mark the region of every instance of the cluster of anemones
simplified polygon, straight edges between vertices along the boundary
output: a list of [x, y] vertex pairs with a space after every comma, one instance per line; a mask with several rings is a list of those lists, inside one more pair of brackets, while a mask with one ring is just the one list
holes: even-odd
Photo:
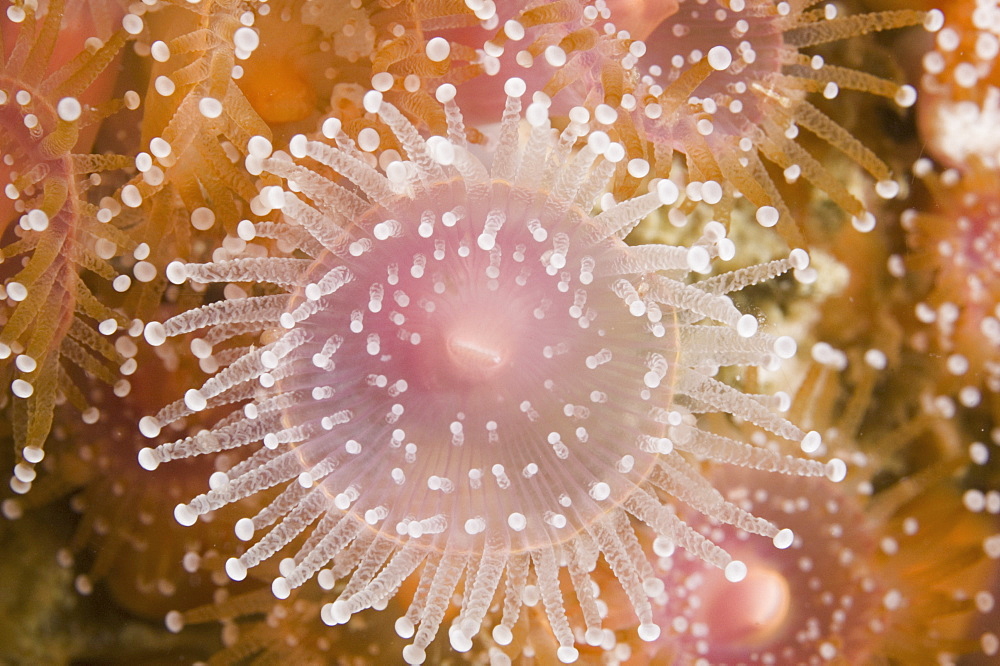
[[[992, 300], [993, 256], [976, 234], [994, 213], [984, 188], [958, 202], [970, 211], [958, 234], [943, 234], [924, 211], [902, 217], [913, 251], [881, 264], [899, 280], [874, 325], [833, 326], [844, 314], [815, 306], [843, 284], [828, 248], [842, 239], [872, 245], [896, 232], [884, 223], [865, 241], [855, 240], [905, 189], [893, 173], [907, 165], [869, 150], [837, 106], [841, 89], [875, 93], [905, 110], [915, 103], [915, 88], [837, 64], [822, 44], [922, 23], [946, 54], [957, 50], [942, 13], [898, 10], [852, 16], [805, 1], [680, 1], [674, 9], [633, 6], [621, 1], [366, 3], [337, 0], [144, 0], [138, 3], [11, 0], [3, 18], [0, 129], [6, 200], [0, 268], [0, 376], [12, 389], [1, 400], [17, 459], [2, 514], [16, 520], [65, 493], [80, 520], [57, 558], [84, 596], [103, 584], [134, 615], [165, 619], [171, 633], [216, 618], [224, 624], [219, 663], [281, 658], [297, 663], [403, 658], [406, 662], [625, 659], [785, 660], [907, 658], [905, 626], [928, 628], [921, 650], [996, 653], [996, 634], [975, 625], [991, 620], [998, 477], [979, 427], [996, 421], [978, 379], [995, 361], [974, 356], [976, 335], [929, 345], [919, 334], [878, 339], [893, 308], [943, 319], [952, 283], [979, 284]], [[963, 382], [955, 407], [939, 369], [919, 354], [943, 349]], [[816, 343], [811, 366], [797, 360], [797, 342], [835, 331], [854, 356]], [[944, 568], [953, 554], [966, 564], [931, 584], [893, 566]], [[960, 322], [995, 334], [978, 296], [965, 303]], [[942, 627], [932, 606], [949, 594], [962, 621]], [[891, 386], [907, 406], [881, 410], [876, 386]], [[908, 538], [927, 534], [950, 545], [941, 558]], [[955, 530], [937, 518], [940, 505], [964, 512]], [[879, 374], [919, 362], [921, 371], [897, 380]], [[814, 223], [809, 205], [827, 203], [833, 219]], [[657, 244], [641, 244], [632, 233], [641, 224]], [[975, 56], [988, 62], [991, 42], [981, 38]], [[886, 448], [876, 451], [868, 432], [885, 433]], [[392, 622], [395, 644], [374, 645]], [[923, 256], [934, 238], [940, 267]], [[785, 389], [803, 382], [794, 404]]]

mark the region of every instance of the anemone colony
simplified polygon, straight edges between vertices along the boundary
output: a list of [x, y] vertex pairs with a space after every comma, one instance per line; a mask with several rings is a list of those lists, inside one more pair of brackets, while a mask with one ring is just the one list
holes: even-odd
[[0, 501], [4, 591], [0, 660], [19, 664], [179, 659], [217, 664], [288, 663], [985, 663], [1000, 654], [1000, 424], [1000, 135], [998, 131], [1000, 8], [990, 0], [962, 0], [942, 9], [781, 0], [559, 1], [175, 0], [8, 0], [0, 21], [0, 174], [4, 190], [0, 266], [0, 435], [11, 482]]

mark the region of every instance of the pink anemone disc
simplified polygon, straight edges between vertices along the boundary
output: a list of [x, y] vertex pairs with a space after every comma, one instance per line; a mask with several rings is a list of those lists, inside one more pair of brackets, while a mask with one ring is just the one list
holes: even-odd
[[877, 533], [863, 512], [863, 498], [842, 487], [785, 477], [769, 479], [750, 469], [716, 468], [708, 474], [728, 499], [747, 510], [779, 520], [796, 534], [788, 550], [765, 549], [738, 530], [706, 520], [700, 528], [747, 562], [749, 572], [747, 578], [734, 587], [690, 557], [670, 556], [671, 544], [654, 544], [660, 557], [658, 571], [672, 594], [666, 595], [662, 605], [655, 605], [655, 616], [666, 629], [660, 642], [636, 648], [651, 660], [658, 656], [657, 647], [673, 655], [673, 663], [695, 663], [699, 658], [713, 664], [752, 663], [811, 664], [840, 659], [847, 663], [868, 663], [883, 631], [886, 613], [881, 600], [889, 589], [873, 565], [877, 549]]
[[[170, 460], [264, 443], [250, 458], [210, 477], [210, 491], [178, 506], [174, 515], [184, 525], [217, 508], [282, 484], [280, 494], [259, 513], [236, 523], [239, 538], [262, 537], [226, 567], [235, 580], [308, 530], [296, 553], [282, 562], [271, 589], [280, 599], [316, 575], [324, 588], [346, 578], [340, 597], [322, 607], [323, 620], [335, 625], [394, 596], [410, 575], [420, 576], [412, 602], [395, 626], [402, 637], [415, 637], [402, 654], [407, 663], [422, 663], [463, 578], [463, 601], [448, 631], [453, 649], [468, 651], [505, 579], [501, 616], [491, 634], [506, 646], [529, 588], [541, 598], [564, 663], [578, 658], [559, 580], [565, 568], [582, 610], [588, 642], [602, 638], [601, 615], [589, 574], [601, 553], [631, 601], [643, 640], [659, 636], [649, 598], [660, 591], [629, 516], [739, 580], [746, 566], [678, 519], [670, 497], [785, 546], [792, 534], [727, 502], [697, 473], [696, 460], [708, 459], [795, 475], [843, 479], [845, 464], [794, 457], [702, 431], [695, 416], [707, 412], [733, 413], [813, 453], [822, 443], [772, 411], [783, 398], [744, 394], [712, 376], [721, 365], [775, 365], [795, 352], [794, 340], [757, 332], [757, 319], [736, 309], [726, 293], [808, 264], [806, 253], [688, 284], [689, 277], [735, 249], [716, 222], [692, 247], [628, 246], [621, 239], [646, 215], [679, 197], [672, 181], [652, 181], [649, 192], [619, 203], [603, 193], [625, 151], [587, 123], [572, 121], [561, 133], [552, 129], [545, 104], [535, 101], [523, 112], [528, 138], [521, 142], [523, 80], [511, 78], [491, 169], [469, 152], [451, 84], [436, 91], [448, 117], [448, 135], [425, 138], [377, 91], [366, 94], [365, 109], [389, 128], [408, 156], [386, 150], [379, 161], [359, 150], [335, 119], [324, 123], [323, 134], [338, 145], [293, 137], [288, 156], [257, 136], [250, 141], [248, 169], [283, 177], [287, 186], [265, 185], [253, 205], [259, 213], [280, 208], [283, 221], [240, 224], [244, 240], [279, 238], [296, 249], [291, 256], [250, 257], [204, 264], [173, 262], [166, 271], [173, 281], [277, 284], [270, 294], [219, 301], [145, 327], [151, 345], [199, 329], [209, 329], [191, 348], [219, 357], [218, 373], [139, 425], [149, 438], [174, 421], [210, 407], [237, 404], [230, 416], [197, 435], [140, 451], [139, 462], [148, 470]], [[263, 335], [253, 345], [213, 352], [223, 340], [252, 331]], [[344, 177], [337, 183], [308, 167], [316, 162]], [[603, 213], [589, 213], [600, 197]]]
[[646, 107], [647, 132], [663, 146], [671, 146], [687, 155], [692, 172], [718, 179], [721, 185], [734, 187], [760, 208], [756, 218], [764, 227], [778, 224], [787, 237], [798, 238], [789, 212], [761, 157], [781, 168], [788, 183], [804, 178], [828, 194], [838, 206], [855, 217], [854, 225], [867, 231], [875, 221], [865, 207], [826, 166], [797, 141], [800, 127], [836, 148], [867, 171], [877, 180], [876, 192], [884, 198], [894, 198], [900, 189], [885, 163], [853, 135], [806, 98], [809, 93], [820, 93], [829, 100], [837, 97], [841, 89], [858, 90], [893, 99], [904, 108], [916, 102], [915, 90], [867, 73], [824, 62], [823, 56], [806, 54], [802, 49], [867, 33], [923, 23], [929, 30], [939, 27], [939, 17], [910, 9], [840, 17], [834, 3], [815, 10], [811, 1], [739, 0], [680, 0], [678, 11], [660, 24], [646, 40], [647, 51], [641, 62], [651, 76], [645, 80], [657, 102]]

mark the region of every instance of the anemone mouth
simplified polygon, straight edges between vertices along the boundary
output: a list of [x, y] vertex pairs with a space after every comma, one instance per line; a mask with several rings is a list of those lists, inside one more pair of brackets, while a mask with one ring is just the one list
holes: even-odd
[[[719, 589], [709, 598], [704, 613], [714, 621], [713, 640], [721, 644], [737, 644], [749, 648], [764, 648], [781, 639], [788, 629], [792, 607], [792, 594], [789, 581], [782, 572], [765, 562], [749, 560], [747, 564], [749, 573], [737, 589]], [[715, 584], [721, 588], [728, 583], [720, 582]]]
[[448, 358], [455, 374], [460, 378], [470, 383], [478, 383], [495, 377], [509, 363], [512, 353], [512, 331], [490, 326], [490, 322], [485, 322], [471, 315], [446, 332], [445, 343]]

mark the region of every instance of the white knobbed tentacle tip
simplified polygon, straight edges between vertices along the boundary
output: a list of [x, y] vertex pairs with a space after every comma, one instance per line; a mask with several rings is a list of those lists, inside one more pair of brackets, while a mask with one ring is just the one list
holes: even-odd
[[732, 55], [730, 51], [726, 46], [718, 45], [711, 48], [708, 53], [708, 63], [715, 71], [722, 71], [728, 69], [732, 63]]
[[79, 101], [74, 97], [65, 97], [60, 99], [57, 105], [57, 114], [61, 120], [68, 122], [74, 122], [80, 118], [82, 111], [82, 107]]
[[241, 518], [236, 523], [234, 529], [235, 535], [242, 541], [248, 541], [253, 537], [254, 531], [254, 525], [252, 520], [248, 518]]
[[222, 114], [223, 110], [221, 102], [215, 98], [205, 97], [199, 100], [198, 108], [202, 116], [208, 119], [213, 119], [217, 118]]
[[148, 322], [144, 328], [144, 337], [151, 346], [160, 346], [164, 344], [166, 340], [166, 330], [161, 322]]
[[779, 220], [780, 216], [779, 212], [775, 207], [769, 206], [762, 206], [756, 211], [755, 216], [758, 223], [765, 228], [769, 228], [775, 226]]
[[151, 439], [157, 437], [160, 433], [161, 427], [158, 421], [155, 417], [145, 416], [139, 420], [138, 427], [141, 434], [145, 437]]
[[686, 259], [689, 269], [697, 273], [704, 273], [709, 270], [711, 258], [707, 250], [701, 246], [693, 246], [688, 251]]
[[246, 578], [247, 568], [236, 558], [230, 558], [226, 561], [225, 568], [226, 572], [230, 579], [237, 582], [242, 581]]
[[473, 637], [477, 635], [481, 628], [481, 623], [473, 621], [469, 619], [465, 619], [456, 626], [459, 626], [464, 634], [469, 637]]
[[256, 230], [253, 222], [249, 220], [245, 219], [240, 221], [237, 227], [237, 233], [240, 239], [247, 242], [254, 240], [256, 236]]
[[557, 649], [557, 657], [561, 663], [575, 663], [579, 657], [579, 652], [576, 648], [569, 646], [562, 646]]
[[776, 338], [773, 344], [773, 349], [776, 355], [782, 359], [789, 359], [795, 356], [797, 349], [797, 344], [793, 338], [789, 336], [781, 336]]
[[604, 637], [604, 631], [595, 627], [586, 630], [585, 637], [585, 642], [589, 645], [595, 647], [599, 646], [603, 643]]
[[434, 37], [428, 41], [425, 47], [425, 53], [430, 60], [434, 62], [442, 62], [448, 58], [450, 54], [450, 45], [448, 41], [441, 37]]
[[809, 254], [804, 250], [800, 248], [795, 248], [789, 254], [788, 261], [793, 268], [797, 270], [803, 270], [809, 267], [810, 261]]
[[815, 453], [820, 447], [822, 443], [822, 439], [820, 434], [814, 430], [805, 434], [800, 444], [802, 451], [806, 453]]
[[666, 587], [664, 582], [660, 578], [653, 576], [643, 580], [642, 584], [644, 593], [651, 598], [659, 597], [664, 592]]
[[736, 329], [739, 336], [745, 338], [750, 338], [757, 332], [758, 326], [758, 321], [752, 314], [745, 314], [740, 317], [737, 323]]
[[329, 613], [332, 624], [337, 625], [344, 624], [350, 620], [351, 614], [347, 602], [339, 599], [338, 600], [329, 605]]
[[331, 609], [334, 604], [328, 603], [322, 606], [320, 610], [320, 618], [322, 622], [328, 626], [336, 626], [338, 623], [333, 619]]
[[596, 155], [602, 155], [608, 150], [611, 142], [609, 136], [603, 131], [598, 130], [590, 133], [587, 139], [587, 145]]
[[144, 447], [139, 452], [137, 457], [139, 465], [145, 470], [150, 471], [157, 469], [159, 462], [155, 455], [154, 450], [148, 447]]
[[899, 88], [894, 96], [894, 101], [902, 108], [907, 108], [912, 107], [917, 100], [917, 91], [912, 85], [904, 85]]
[[825, 472], [828, 479], [834, 483], [838, 483], [842, 481], [846, 478], [847, 470], [846, 462], [838, 458], [833, 458], [825, 464]]
[[271, 588], [275, 598], [283, 600], [288, 598], [290, 596], [291, 588], [284, 576], [279, 576], [273, 580]]
[[405, 639], [408, 639], [412, 637], [415, 629], [413, 623], [405, 617], [399, 617], [395, 623], [394, 628], [398, 636]]
[[895, 198], [899, 194], [900, 190], [899, 183], [890, 179], [876, 182], [875, 191], [882, 198], [887, 200]]
[[172, 633], [179, 633], [184, 627], [184, 622], [182, 614], [177, 611], [170, 611], [165, 615], [164, 622], [167, 629]]
[[381, 107], [383, 100], [383, 96], [381, 92], [372, 90], [366, 93], [363, 98], [363, 106], [368, 113], [378, 113]]
[[520, 98], [526, 93], [526, 84], [524, 80], [518, 77], [510, 77], [505, 83], [504, 88], [505, 94], [511, 97]]
[[851, 220], [852, 226], [858, 231], [862, 233], [867, 233], [873, 230], [876, 224], [876, 220], [873, 214], [869, 212], [865, 212], [859, 217], [852, 217]]
[[928, 11], [923, 21], [923, 25], [926, 30], [930, 32], [937, 32], [943, 27], [945, 20], [943, 12], [938, 9], [933, 9]]
[[191, 353], [197, 358], [202, 359], [208, 358], [212, 355], [213, 347], [209, 342], [202, 338], [196, 338], [191, 341], [190, 346]]
[[604, 158], [609, 162], [615, 164], [619, 163], [625, 158], [626, 154], [624, 146], [620, 143], [616, 142], [612, 142], [604, 154]]
[[448, 166], [454, 163], [455, 157], [455, 146], [444, 137], [436, 136], [428, 138], [426, 142], [429, 154], [434, 161], [443, 166]]
[[487, 233], [482, 233], [477, 238], [477, 244], [483, 251], [490, 251], [495, 247], [496, 237]]
[[739, 560], [734, 560], [728, 563], [724, 570], [724, 574], [727, 580], [734, 583], [744, 580], [747, 574], [747, 567], [745, 563]]
[[250, 175], [257, 176], [261, 174], [264, 169], [263, 160], [253, 155], [247, 155], [244, 161], [244, 165], [247, 171]]
[[472, 641], [458, 625], [452, 625], [449, 629], [449, 642], [454, 650], [461, 653], [468, 652], [472, 647]]
[[791, 546], [794, 540], [794, 533], [789, 528], [783, 528], [773, 538], [773, 544], [778, 549], [784, 550]]
[[289, 140], [289, 151], [291, 155], [297, 159], [306, 158], [308, 141], [306, 136], [302, 134], [296, 134]]
[[168, 264], [166, 270], [166, 276], [171, 283], [177, 285], [183, 284], [187, 279], [187, 272], [185, 264], [183, 262], [174, 260]]
[[438, 102], [444, 104], [453, 100], [457, 93], [456, 87], [453, 84], [447, 83], [439, 86], [435, 92], [435, 96]]
[[423, 664], [426, 658], [426, 654], [423, 649], [411, 644], [406, 646], [403, 650], [403, 657], [405, 662], [412, 665]]
[[323, 136], [328, 139], [334, 139], [341, 130], [342, 128], [342, 122], [337, 118], [330, 117], [323, 121], [321, 129]]
[[646, 623], [640, 625], [638, 629], [638, 634], [641, 640], [648, 642], [656, 641], [659, 638], [661, 631], [660, 627], [654, 623]]
[[266, 137], [259, 135], [254, 135], [248, 140], [247, 149], [249, 154], [260, 159], [264, 159], [270, 156], [273, 151], [273, 147], [271, 143]]
[[188, 505], [181, 503], [175, 506], [174, 513], [175, 520], [182, 526], [192, 526], [197, 520], [197, 515]]
[[216, 491], [224, 489], [229, 486], [230, 482], [228, 475], [225, 472], [217, 471], [211, 474], [209, 478], [209, 486], [211, 490]]
[[185, 405], [194, 412], [198, 412], [204, 410], [207, 406], [207, 399], [196, 389], [190, 389], [185, 393], [184, 400]]
[[719, 259], [723, 261], [730, 261], [736, 256], [736, 247], [734, 242], [728, 238], [721, 238], [717, 244], [717, 251]]
[[493, 628], [492, 633], [493, 639], [497, 644], [506, 646], [512, 642], [513, 636], [510, 629], [503, 625], [498, 625]]

